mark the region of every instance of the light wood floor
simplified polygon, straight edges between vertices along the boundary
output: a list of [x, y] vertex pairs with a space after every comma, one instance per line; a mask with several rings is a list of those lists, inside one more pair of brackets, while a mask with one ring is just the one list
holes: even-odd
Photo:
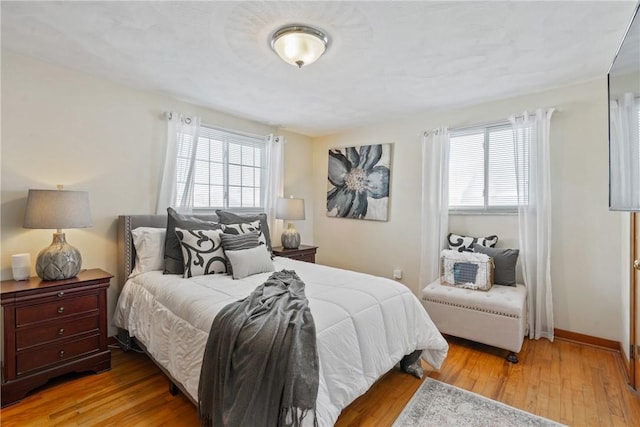
[[[449, 354], [440, 372], [428, 372], [430, 377], [474, 392], [536, 414], [573, 426], [640, 426], [640, 397], [628, 388], [624, 380], [618, 355], [612, 351], [560, 340], [550, 343], [546, 340], [526, 341], [520, 355], [520, 363], [513, 365], [505, 361], [503, 351], [447, 336], [450, 345]], [[49, 426], [54, 425], [77, 426], [198, 426], [196, 407], [181, 394], [174, 397], [169, 394], [167, 381], [157, 367], [143, 354], [113, 350], [112, 370], [98, 375], [89, 374], [71, 375], [51, 382], [16, 404], [3, 409], [0, 413], [1, 426]], [[421, 382], [414, 378], [395, 370], [387, 374], [366, 393], [344, 410], [336, 425], [340, 427], [351, 426], [390, 426]]]

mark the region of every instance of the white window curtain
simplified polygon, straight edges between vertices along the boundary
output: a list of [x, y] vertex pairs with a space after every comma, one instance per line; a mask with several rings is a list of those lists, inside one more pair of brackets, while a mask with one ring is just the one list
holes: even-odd
[[617, 142], [610, 145], [610, 172], [611, 176], [610, 191], [610, 204], [612, 208], [621, 207], [640, 207], [640, 167], [636, 166], [640, 163], [640, 146], [638, 145], [640, 128], [638, 106], [638, 101], [633, 93], [627, 93], [622, 95], [610, 104], [611, 130], [611, 140]]
[[421, 214], [421, 247], [420, 270], [420, 288], [422, 289], [440, 277], [440, 252], [445, 246], [448, 229], [448, 189], [450, 141], [450, 136], [447, 128], [440, 128], [433, 131], [425, 133], [422, 144], [422, 191]]
[[171, 112], [166, 115], [168, 125], [167, 132], [167, 141], [164, 166], [156, 211], [159, 214], [165, 214], [167, 207], [171, 206], [178, 211], [189, 212], [193, 209], [193, 184], [196, 152], [200, 125], [200, 118]]
[[281, 136], [268, 135], [266, 138], [266, 165], [267, 173], [263, 205], [267, 217], [271, 237], [280, 235], [282, 227], [278, 227], [280, 221], [276, 220], [276, 211], [277, 199], [283, 196], [284, 168], [284, 138]]
[[528, 292], [528, 322], [529, 338], [535, 339], [546, 338], [553, 342], [554, 332], [551, 273], [551, 207], [550, 174], [550, 122], [554, 109], [538, 109], [534, 115], [527, 113], [517, 117], [509, 117], [513, 127], [517, 187], [518, 193], [518, 214], [520, 257], [523, 270], [524, 281]]

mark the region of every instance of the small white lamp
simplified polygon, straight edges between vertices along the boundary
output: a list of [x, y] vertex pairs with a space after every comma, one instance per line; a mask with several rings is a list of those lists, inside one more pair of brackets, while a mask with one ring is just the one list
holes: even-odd
[[84, 228], [92, 226], [88, 192], [84, 191], [63, 191], [59, 184], [58, 190], [39, 190], [29, 189], [23, 227], [35, 229], [56, 229], [51, 245], [38, 253], [36, 264], [36, 274], [44, 280], [59, 280], [75, 277], [80, 270], [82, 261], [80, 253], [77, 249], [67, 243], [62, 229], [71, 228]]
[[[305, 220], [305, 212], [304, 199], [289, 197], [291, 198], [280, 198], [277, 200], [276, 211], [276, 219], [291, 220]], [[288, 249], [296, 249], [299, 247], [301, 239], [298, 231], [294, 228], [293, 224], [289, 221], [287, 229], [282, 232], [281, 241], [283, 248]]]

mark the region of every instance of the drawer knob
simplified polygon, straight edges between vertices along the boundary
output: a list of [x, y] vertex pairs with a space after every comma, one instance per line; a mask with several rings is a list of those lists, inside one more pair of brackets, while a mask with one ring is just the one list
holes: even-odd
[[65, 294], [65, 292], [63, 291], [59, 291], [57, 295], [59, 297], [63, 297]]
[[57, 311], [59, 312], [57, 313], [63, 313], [65, 311], [64, 307], [60, 306], [62, 307], [59, 307]]
[[64, 328], [60, 328], [57, 333], [59, 334], [57, 335], [61, 335], [60, 336], [64, 334], [65, 331]]
[[64, 350], [60, 350], [59, 353], [59, 358], [63, 358], [65, 354], [65, 351]]

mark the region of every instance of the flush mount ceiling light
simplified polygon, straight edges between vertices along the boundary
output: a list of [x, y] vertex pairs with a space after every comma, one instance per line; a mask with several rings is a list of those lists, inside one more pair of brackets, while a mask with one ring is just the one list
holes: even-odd
[[319, 30], [308, 26], [298, 25], [288, 25], [277, 30], [273, 35], [271, 39], [271, 48], [279, 55], [281, 59], [290, 64], [301, 68], [314, 62], [325, 52], [328, 42], [328, 38], [326, 34]]

